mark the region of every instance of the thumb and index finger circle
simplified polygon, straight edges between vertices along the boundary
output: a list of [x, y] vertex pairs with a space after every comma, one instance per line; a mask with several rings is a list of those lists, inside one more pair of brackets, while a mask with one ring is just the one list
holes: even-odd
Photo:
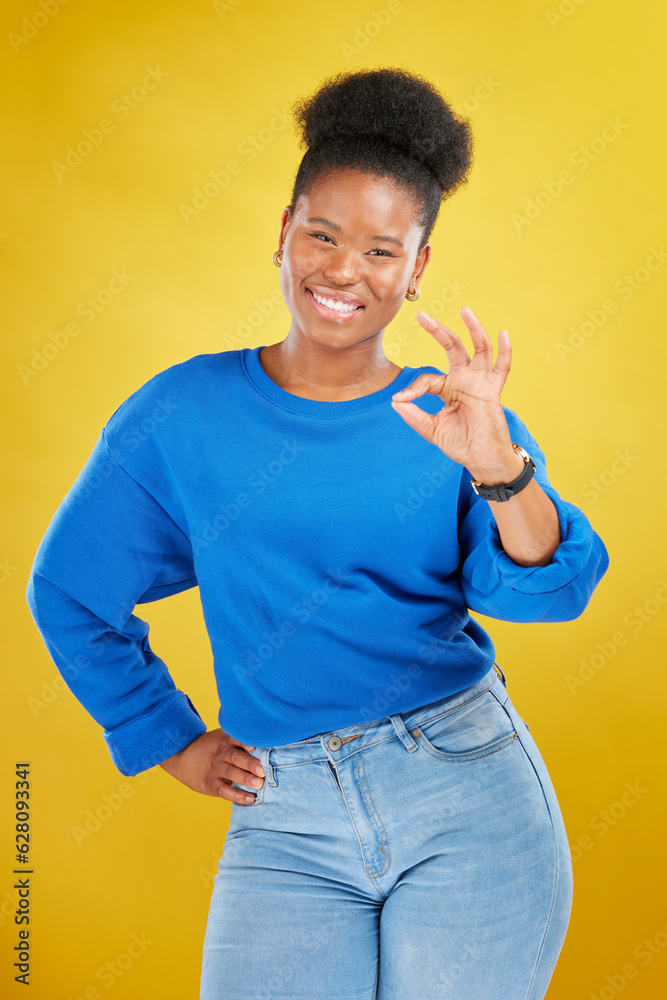
[[448, 373], [432, 373], [421, 373], [410, 385], [392, 395], [392, 402], [402, 402], [419, 396], [427, 392], [439, 396], [446, 402], [448, 401], [445, 395], [448, 377]]

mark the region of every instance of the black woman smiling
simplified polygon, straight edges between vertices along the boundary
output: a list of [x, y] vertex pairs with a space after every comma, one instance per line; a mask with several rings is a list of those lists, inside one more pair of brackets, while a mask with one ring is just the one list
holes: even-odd
[[[56, 513], [35, 557], [27, 595], [36, 624], [73, 693], [101, 726], [114, 763], [127, 776], [157, 765], [194, 791], [233, 803], [213, 888], [202, 952], [200, 1000], [339, 1000], [447, 997], [451, 1000], [533, 1000], [544, 997], [564, 940], [572, 907], [572, 865], [559, 802], [540, 751], [512, 700], [490, 636], [470, 612], [512, 622], [564, 622], [582, 615], [609, 562], [606, 548], [580, 509], [560, 496], [547, 477], [545, 456], [522, 419], [499, 399], [512, 365], [509, 332], [500, 330], [495, 361], [492, 341], [471, 307], [460, 309], [469, 341], [421, 310], [416, 318], [441, 351], [442, 366], [398, 366], [383, 353], [383, 330], [402, 308], [414, 308], [434, 249], [429, 240], [443, 201], [469, 178], [473, 131], [431, 83], [407, 69], [385, 68], [335, 75], [292, 107], [305, 146], [273, 255], [292, 325], [279, 343], [197, 355], [156, 374], [113, 411], [77, 481]], [[134, 607], [198, 585], [220, 697], [217, 729], [210, 730], [148, 642], [148, 627]]]

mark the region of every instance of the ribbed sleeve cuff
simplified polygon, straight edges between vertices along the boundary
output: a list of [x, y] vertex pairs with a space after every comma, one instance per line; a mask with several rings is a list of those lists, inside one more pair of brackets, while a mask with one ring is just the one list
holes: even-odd
[[129, 721], [111, 730], [104, 730], [103, 735], [114, 763], [122, 775], [133, 776], [162, 762], [182, 749], [207, 730], [206, 725], [185, 692], [176, 690], [151, 712]]
[[536, 595], [552, 593], [566, 587], [581, 574], [594, 576], [602, 557], [597, 544], [598, 540], [588, 520], [577, 507], [559, 497], [553, 489], [541, 483], [542, 488], [553, 501], [558, 514], [561, 537], [561, 541], [549, 564], [545, 566], [524, 567], [514, 562], [502, 548], [499, 532], [494, 521], [488, 534], [486, 547], [481, 546], [476, 555], [475, 564], [468, 569], [468, 576], [473, 586], [482, 593], [490, 593], [499, 583], [520, 593]]

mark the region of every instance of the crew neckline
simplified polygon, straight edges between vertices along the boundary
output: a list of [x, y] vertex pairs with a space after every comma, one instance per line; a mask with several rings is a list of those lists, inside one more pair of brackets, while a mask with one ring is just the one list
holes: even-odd
[[389, 385], [372, 393], [349, 400], [337, 401], [314, 400], [289, 393], [272, 380], [264, 370], [259, 357], [259, 353], [265, 345], [252, 348], [244, 348], [241, 353], [241, 360], [245, 373], [258, 391], [276, 405], [293, 412], [312, 416], [335, 417], [361, 412], [389, 402], [393, 394], [414, 380], [416, 369], [406, 366]]

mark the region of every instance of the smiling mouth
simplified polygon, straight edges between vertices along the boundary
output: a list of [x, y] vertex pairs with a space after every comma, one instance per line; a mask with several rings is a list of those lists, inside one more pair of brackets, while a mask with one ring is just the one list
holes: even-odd
[[363, 311], [364, 306], [358, 306], [352, 309], [346, 308], [331, 308], [318, 301], [311, 289], [305, 288], [310, 300], [315, 310], [323, 317], [334, 321], [341, 322], [349, 321], [353, 317]]

